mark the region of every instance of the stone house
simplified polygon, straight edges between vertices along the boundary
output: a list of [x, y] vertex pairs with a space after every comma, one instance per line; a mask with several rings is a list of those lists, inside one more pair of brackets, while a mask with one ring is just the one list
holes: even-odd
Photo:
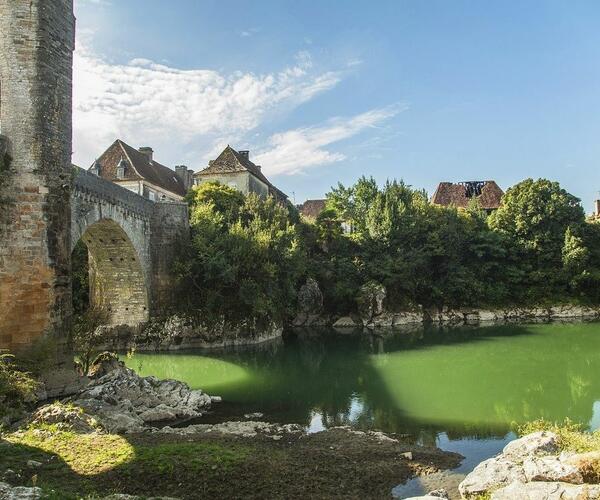
[[262, 197], [272, 196], [281, 203], [287, 203], [288, 196], [272, 184], [263, 174], [260, 166], [256, 165], [250, 160], [249, 151], [236, 151], [228, 145], [215, 160], [211, 160], [206, 168], [194, 174], [194, 183], [197, 185], [207, 182], [215, 181], [234, 188], [246, 195], [254, 193]]
[[177, 166], [174, 171], [154, 160], [152, 148], [148, 147], [134, 148], [118, 139], [94, 162], [89, 171], [103, 178], [119, 185], [153, 201], [182, 201], [193, 182], [193, 172], [185, 166]]
[[444, 206], [454, 206], [458, 208], [466, 208], [472, 199], [477, 199], [482, 209], [489, 213], [499, 208], [502, 197], [504, 193], [494, 180], [488, 180], [486, 181], [465, 181], [456, 183], [446, 182], [440, 182], [431, 199], [432, 204]]
[[309, 219], [315, 220], [321, 212], [325, 209], [326, 201], [325, 199], [314, 199], [310, 200], [306, 200], [303, 204], [298, 205], [296, 207], [302, 216]]

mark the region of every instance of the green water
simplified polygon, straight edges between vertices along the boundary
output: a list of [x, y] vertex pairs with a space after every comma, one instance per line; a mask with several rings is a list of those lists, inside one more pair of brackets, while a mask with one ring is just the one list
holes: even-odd
[[224, 403], [218, 412], [236, 416], [258, 411], [271, 421], [302, 423], [313, 430], [339, 424], [410, 434], [417, 441], [457, 450], [473, 460], [496, 453], [510, 435], [511, 425], [539, 418], [562, 420], [566, 417], [594, 428], [600, 426], [600, 323], [512, 325], [424, 332], [376, 337], [367, 335], [347, 336], [328, 332], [286, 336], [283, 341], [258, 348], [232, 351], [183, 353], [137, 354], [127, 364], [144, 374], [187, 381], [190, 386], [223, 397]]

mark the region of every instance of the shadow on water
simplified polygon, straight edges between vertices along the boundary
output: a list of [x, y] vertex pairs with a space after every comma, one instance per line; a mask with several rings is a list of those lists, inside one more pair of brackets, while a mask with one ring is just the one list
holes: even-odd
[[145, 374], [182, 379], [192, 386], [223, 397], [225, 404], [208, 419], [243, 418], [244, 413], [262, 412], [267, 420], [302, 423], [314, 432], [337, 424], [407, 435], [415, 442], [460, 450], [470, 464], [474, 456], [482, 459], [494, 454], [502, 447], [514, 425], [540, 418], [558, 422], [567, 417], [584, 424], [600, 422], [600, 388], [600, 327], [598, 323], [572, 323], [568, 324], [529, 324], [422, 330], [400, 334], [368, 335], [342, 335], [329, 331], [302, 331], [286, 335], [282, 343], [250, 349], [213, 352], [138, 354], [128, 363]]

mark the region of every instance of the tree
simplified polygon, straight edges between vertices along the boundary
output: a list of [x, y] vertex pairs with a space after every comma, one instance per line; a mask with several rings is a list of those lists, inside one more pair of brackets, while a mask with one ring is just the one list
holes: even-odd
[[106, 342], [102, 331], [100, 327], [108, 323], [109, 315], [107, 311], [102, 307], [97, 305], [93, 305], [83, 313], [75, 316], [73, 322], [71, 339], [73, 344], [73, 349], [81, 364], [81, 369], [82, 375], [87, 375], [92, 364], [95, 358], [100, 352], [100, 347]]

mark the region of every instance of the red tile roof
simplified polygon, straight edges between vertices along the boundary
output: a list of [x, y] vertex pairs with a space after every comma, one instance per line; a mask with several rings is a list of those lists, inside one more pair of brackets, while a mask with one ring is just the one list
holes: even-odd
[[502, 197], [504, 193], [494, 180], [486, 181], [469, 181], [456, 183], [446, 182], [440, 182], [431, 200], [433, 204], [445, 206], [454, 206], [465, 209], [472, 198], [478, 199], [482, 209], [487, 210], [493, 210], [498, 208]]

